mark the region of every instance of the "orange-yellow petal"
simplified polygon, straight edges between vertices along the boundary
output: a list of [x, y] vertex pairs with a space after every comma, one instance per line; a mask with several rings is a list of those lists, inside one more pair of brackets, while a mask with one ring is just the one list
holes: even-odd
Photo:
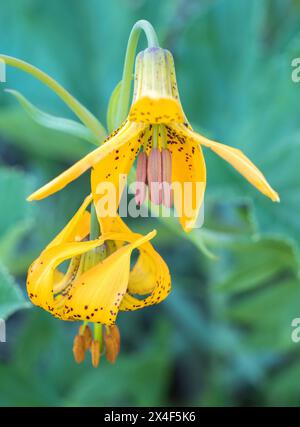
[[102, 218], [106, 218], [109, 217], [113, 218], [115, 216], [118, 209], [120, 200], [127, 178], [127, 176], [139, 151], [141, 144], [142, 133], [132, 138], [126, 143], [113, 150], [102, 159], [101, 161], [94, 165], [91, 175], [91, 184], [94, 203], [102, 227]]
[[125, 124], [119, 129], [111, 134], [105, 143], [87, 155], [57, 177], [35, 192], [28, 197], [29, 201], [42, 199], [62, 189], [71, 182], [77, 178], [90, 168], [97, 163], [115, 149], [117, 149], [124, 144], [127, 144], [128, 141], [136, 136], [141, 130], [141, 126], [135, 125], [126, 121]]
[[[141, 250], [142, 254], [138, 260], [136, 268], [134, 268], [130, 276], [128, 290], [121, 302], [120, 310], [125, 311], [131, 311], [141, 309], [141, 308], [157, 304], [164, 300], [167, 297], [171, 290], [171, 280], [169, 270], [166, 264], [162, 258], [154, 249], [150, 244], [142, 246]], [[133, 295], [146, 295], [144, 298], [138, 298]]]
[[58, 245], [65, 242], [78, 241], [82, 240], [89, 234], [90, 224], [90, 214], [85, 210], [92, 201], [92, 197], [90, 194], [84, 201], [78, 210], [69, 222], [55, 238], [51, 242], [47, 247], [48, 248]]
[[[83, 320], [88, 320], [108, 325], [114, 324], [117, 316], [122, 299], [127, 290], [130, 270], [130, 259], [132, 251], [136, 248], [142, 245], [152, 238], [157, 233], [154, 231], [145, 236], [140, 236], [131, 243], [122, 247], [76, 279], [69, 291], [65, 306], [64, 316], [74, 320], [78, 319]], [[113, 233], [101, 237], [114, 241], [119, 236], [114, 233]], [[125, 235], [119, 235], [120, 239], [128, 240], [138, 235], [131, 233], [130, 236]]]
[[174, 197], [174, 204], [182, 226], [185, 232], [190, 232], [195, 226], [204, 197], [206, 184], [206, 166], [201, 147], [188, 136], [185, 131], [185, 126], [179, 127], [175, 126], [166, 127], [167, 131], [168, 148], [172, 154], [172, 182]]
[[29, 268], [27, 280], [27, 292], [32, 302], [48, 311], [53, 312], [56, 302], [54, 295], [54, 286], [58, 277], [56, 269], [61, 263], [67, 260], [89, 251], [101, 245], [104, 241], [100, 239], [97, 240], [82, 242], [64, 243], [45, 249], [40, 256]]
[[268, 197], [275, 202], [279, 202], [280, 200], [278, 193], [273, 189], [267, 181], [265, 177], [255, 165], [246, 157], [242, 151], [236, 148], [225, 145], [208, 139], [190, 130], [186, 130], [194, 140], [203, 145], [209, 148], [229, 163], [242, 175], [254, 186], [262, 193]]

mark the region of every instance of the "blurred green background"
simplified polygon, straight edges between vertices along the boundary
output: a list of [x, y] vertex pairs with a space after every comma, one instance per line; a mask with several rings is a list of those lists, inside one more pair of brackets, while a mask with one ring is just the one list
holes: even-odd
[[[103, 359], [98, 370], [93, 370], [88, 359], [83, 366], [76, 365], [72, 356], [72, 341], [79, 325], [57, 321], [45, 312], [30, 305], [25, 294], [26, 268], [79, 206], [88, 189], [88, 173], [65, 190], [42, 202], [29, 204], [24, 200], [28, 194], [91, 149], [87, 142], [42, 127], [34, 123], [4, 88], [18, 89], [35, 105], [52, 114], [73, 118], [61, 101], [41, 84], [21, 71], [8, 68], [7, 82], [0, 85], [0, 316], [7, 319], [7, 343], [0, 343], [0, 406], [106, 406], [129, 405], [263, 406], [276, 405], [298, 406], [300, 402], [300, 345], [291, 340], [292, 320], [300, 317], [299, 249], [300, 235], [300, 112], [299, 103], [300, 85], [291, 80], [291, 59], [300, 57], [299, 0], [113, 0], [109, 2], [102, 0], [13, 0], [0, 5], [0, 52], [23, 59], [37, 66], [55, 78], [104, 122], [110, 93], [120, 79], [129, 31], [136, 20], [143, 18], [150, 20], [157, 30], [162, 46], [171, 50], [175, 58], [179, 87], [185, 111], [193, 126], [207, 136], [240, 148], [259, 166], [281, 197], [281, 204], [275, 204], [260, 194], [221, 159], [206, 150], [208, 176], [204, 228], [185, 235], [172, 223], [155, 221], [159, 234], [153, 243], [167, 261], [173, 278], [173, 292], [167, 300], [158, 306], [137, 312], [120, 314], [119, 320], [122, 336], [122, 351], [116, 365], [110, 365]], [[149, 231], [155, 223], [149, 219], [129, 224], [137, 230]], [[203, 254], [203, 245], [217, 256], [214, 260]], [[140, 48], [146, 47], [142, 38]]]

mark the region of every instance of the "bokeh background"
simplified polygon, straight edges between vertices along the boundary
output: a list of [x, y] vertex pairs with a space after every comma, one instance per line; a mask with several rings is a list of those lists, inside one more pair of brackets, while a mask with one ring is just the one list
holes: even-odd
[[[6, 82], [0, 85], [0, 317], [7, 319], [7, 343], [0, 343], [0, 406], [45, 406], [191, 405], [202, 406], [298, 406], [300, 402], [300, 345], [291, 340], [292, 320], [300, 317], [299, 241], [300, 235], [300, 110], [299, 105], [300, 85], [291, 80], [291, 59], [300, 56], [300, 2], [295, 0], [131, 0], [51, 0], [13, 0], [0, 5], [0, 52], [26, 60], [54, 77], [104, 122], [109, 95], [120, 79], [128, 35], [135, 21], [142, 18], [149, 19], [157, 30], [162, 45], [174, 54], [183, 106], [193, 126], [207, 136], [240, 148], [258, 165], [281, 196], [281, 204], [274, 204], [251, 187], [234, 169], [205, 149], [208, 173], [204, 227], [185, 236], [174, 222], [146, 220], [130, 223], [134, 228], [144, 232], [156, 227], [159, 233], [154, 245], [168, 262], [173, 280], [173, 292], [167, 300], [158, 306], [137, 312], [121, 314], [119, 320], [122, 336], [122, 352], [115, 366], [110, 365], [103, 359], [98, 370], [91, 368], [89, 359], [79, 367], [73, 360], [71, 343], [79, 325], [59, 321], [29, 303], [25, 293], [26, 268], [77, 209], [88, 190], [88, 173], [65, 190], [42, 202], [29, 204], [24, 200], [30, 192], [89, 151], [91, 147], [87, 142], [42, 127], [34, 123], [5, 88], [17, 89], [38, 107], [52, 114], [74, 118], [61, 101], [40, 83], [21, 71], [8, 68]], [[140, 48], [145, 48], [145, 40], [141, 38]]]

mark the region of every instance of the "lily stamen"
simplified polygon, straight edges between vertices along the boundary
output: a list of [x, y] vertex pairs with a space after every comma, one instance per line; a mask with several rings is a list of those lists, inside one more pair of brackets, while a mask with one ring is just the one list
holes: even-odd
[[148, 130], [144, 136], [144, 146], [146, 146], [146, 152], [142, 151], [138, 156], [136, 174], [136, 186], [135, 199], [138, 206], [139, 206], [145, 201], [148, 185], [149, 193], [149, 199], [156, 205], [163, 205], [168, 208], [172, 207], [173, 203], [173, 192], [171, 187], [172, 181], [172, 152], [168, 149], [167, 132], [164, 125], [149, 126]]

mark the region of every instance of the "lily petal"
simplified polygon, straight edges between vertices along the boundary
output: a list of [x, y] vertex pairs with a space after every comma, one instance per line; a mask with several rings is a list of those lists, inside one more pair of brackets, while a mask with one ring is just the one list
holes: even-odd
[[[159, 303], [167, 297], [171, 290], [171, 280], [168, 268], [161, 256], [155, 251], [151, 244], [145, 244], [141, 250], [141, 254], [136, 265], [130, 275], [129, 282], [128, 291], [123, 298], [119, 310], [130, 311], [136, 310]], [[140, 295], [151, 294], [143, 298], [137, 298], [133, 294]]]
[[37, 260], [29, 267], [27, 282], [27, 292], [32, 302], [48, 311], [53, 311], [55, 306], [54, 291], [54, 281], [56, 268], [63, 262], [67, 260], [89, 251], [99, 246], [104, 243], [103, 238], [91, 241], [81, 242], [65, 243], [45, 249]]
[[[68, 293], [68, 298], [65, 307], [65, 316], [69, 316], [70, 320], [83, 319], [110, 325], [114, 324], [117, 316], [122, 299], [126, 292], [128, 284], [130, 269], [130, 259], [132, 251], [154, 237], [157, 232], [154, 231], [145, 236], [141, 236], [132, 243], [122, 247], [107, 258], [80, 276], [73, 284]], [[109, 237], [110, 240], [114, 240], [118, 236], [112, 235], [102, 236], [105, 238]], [[120, 236], [123, 240], [123, 235]], [[124, 239], [127, 239], [125, 234]], [[131, 233], [131, 239], [133, 234]]]
[[79, 241], [85, 238], [89, 233], [90, 222], [89, 224], [90, 214], [86, 210], [87, 206], [91, 203], [92, 199], [92, 195], [88, 195], [76, 213], [66, 226], [63, 229], [51, 242], [47, 247], [48, 248], [58, 245], [62, 243], [74, 241]]
[[109, 137], [105, 143], [87, 155], [57, 177], [28, 197], [29, 201], [42, 199], [62, 189], [85, 172], [94, 165], [98, 163], [102, 159], [113, 151], [117, 149], [138, 135], [143, 127], [142, 125], [137, 125], [127, 122], [126, 122]]
[[167, 278], [166, 282], [170, 282], [169, 278], [168, 269], [164, 261], [160, 255], [156, 252], [151, 243], [143, 244], [143, 246], [140, 250], [140, 254], [136, 263], [133, 269], [130, 274], [128, 289], [129, 294], [145, 295], [150, 294], [156, 288], [157, 284], [162, 272], [165, 272]]
[[270, 186], [265, 177], [260, 171], [245, 155], [241, 150], [210, 140], [190, 130], [187, 130], [194, 140], [203, 145], [209, 148], [229, 163], [242, 175], [255, 187], [262, 193], [268, 197], [275, 202], [279, 202], [280, 200], [278, 193]]
[[[140, 131], [134, 134], [121, 145], [119, 145], [104, 157], [101, 161], [94, 165], [91, 175], [91, 183], [93, 198], [99, 219], [106, 216], [114, 217], [118, 209], [120, 200], [124, 186], [126, 183], [126, 178], [139, 151], [141, 144], [141, 133]], [[105, 210], [109, 208], [109, 212], [105, 215], [103, 206], [98, 204], [105, 204]], [[111, 205], [107, 207], [105, 201], [108, 196]], [[140, 129], [140, 127], [134, 125], [132, 126]], [[109, 192], [111, 188], [112, 193]]]
[[175, 126], [167, 127], [168, 148], [172, 153], [172, 178], [174, 198], [174, 204], [180, 219], [180, 222], [185, 232], [191, 231], [195, 225], [204, 198], [206, 183], [206, 169], [204, 157], [200, 146], [196, 143], [187, 135], [185, 126]]

